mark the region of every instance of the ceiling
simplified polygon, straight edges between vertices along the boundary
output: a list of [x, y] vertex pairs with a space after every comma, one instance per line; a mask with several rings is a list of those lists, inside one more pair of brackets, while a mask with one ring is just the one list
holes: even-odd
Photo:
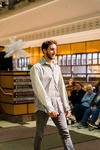
[[100, 16], [100, 0], [37, 0], [39, 1], [34, 0], [36, 1], [25, 7], [18, 10], [15, 10], [11, 11], [7, 14], [1, 15], [0, 18], [0, 40], [3, 40], [9, 38], [13, 36], [17, 36], [21, 34], [25, 34], [26, 33], [35, 31], [46, 28], [60, 25], [76, 21], [93, 17]]

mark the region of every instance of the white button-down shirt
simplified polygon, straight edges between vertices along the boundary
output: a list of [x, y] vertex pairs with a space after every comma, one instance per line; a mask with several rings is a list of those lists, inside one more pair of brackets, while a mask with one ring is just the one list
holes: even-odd
[[32, 83], [33, 90], [35, 95], [35, 111], [41, 110], [47, 112], [51, 112], [56, 110], [58, 113], [58, 114], [64, 111], [66, 111], [70, 109], [68, 101], [68, 98], [64, 83], [60, 68], [55, 62], [53, 67], [47, 62], [46, 61], [44, 57], [42, 57], [40, 61], [34, 65], [32, 67], [30, 71], [30, 75]]

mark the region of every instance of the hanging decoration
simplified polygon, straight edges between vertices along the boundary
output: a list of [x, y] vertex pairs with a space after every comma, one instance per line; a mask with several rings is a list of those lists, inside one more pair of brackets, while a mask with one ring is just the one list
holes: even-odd
[[23, 50], [23, 47], [25, 43], [21, 40], [16, 40], [16, 37], [12, 37], [14, 38], [8, 39], [10, 40], [10, 44], [6, 46], [5, 46], [4, 50], [6, 54], [4, 57], [7, 58], [12, 56], [13, 58], [13, 63], [12, 61], [13, 65], [13, 70], [21, 71], [22, 70], [28, 70], [28, 62], [29, 58], [28, 57], [28, 53]]
[[24, 45], [24, 42], [22, 40], [18, 40], [17, 42], [16, 37], [12, 37], [14, 38], [8, 39], [10, 40], [10, 44], [4, 47], [6, 48], [4, 50], [6, 54], [5, 57], [6, 58], [10, 57], [14, 55], [15, 55], [16, 58], [24, 57], [28, 57], [28, 53], [26, 52], [22, 49]]

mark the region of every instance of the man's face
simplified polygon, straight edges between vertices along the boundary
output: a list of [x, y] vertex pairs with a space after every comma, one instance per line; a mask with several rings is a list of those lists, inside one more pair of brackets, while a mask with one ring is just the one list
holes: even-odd
[[47, 50], [45, 50], [45, 54], [47, 58], [51, 60], [55, 59], [57, 51], [57, 46], [55, 44], [51, 44], [51, 46], [50, 44]]
[[75, 85], [76, 90], [79, 91], [82, 89], [81, 85], [77, 83]]

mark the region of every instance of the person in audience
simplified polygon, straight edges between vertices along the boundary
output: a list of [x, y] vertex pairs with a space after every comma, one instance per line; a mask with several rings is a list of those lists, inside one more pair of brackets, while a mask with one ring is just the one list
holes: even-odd
[[48, 40], [50, 41], [44, 41], [42, 44], [41, 49], [42, 47], [43, 57], [40, 59], [41, 60], [31, 67], [30, 74], [31, 79], [32, 83], [33, 90], [35, 95], [35, 107], [36, 125], [36, 129], [34, 141], [34, 150], [41, 150], [41, 146], [44, 133], [44, 130], [47, 124], [49, 118], [50, 116], [52, 120], [56, 126], [58, 130], [63, 144], [63, 148], [66, 150], [74, 150], [73, 144], [71, 138], [68, 127], [67, 128], [66, 116], [67, 118], [70, 114], [70, 108], [68, 100], [67, 92], [66, 91], [64, 82], [61, 71], [60, 67], [57, 64], [55, 60], [56, 56], [57, 49], [57, 45], [56, 41], [52, 40]]
[[[82, 121], [79, 123], [78, 127], [79, 129], [87, 127], [90, 129], [88, 130], [93, 130], [94, 128], [98, 128], [98, 126], [94, 123], [97, 121], [100, 111], [100, 85], [99, 88], [99, 92], [97, 93], [96, 94], [91, 102], [90, 107], [91, 108], [86, 109], [86, 110], [83, 117]], [[89, 119], [90, 115], [91, 116], [90, 123], [88, 123]]]
[[74, 81], [72, 77], [70, 77], [67, 85], [66, 86], [66, 87], [70, 86], [74, 86]]
[[[96, 94], [99, 90], [100, 82], [98, 82], [95, 87], [94, 90], [94, 91]], [[97, 120], [95, 123], [99, 128], [100, 130], [100, 112]]]
[[70, 97], [69, 95], [69, 101], [71, 102], [72, 108], [71, 114], [73, 114], [68, 118], [74, 121], [76, 121], [76, 117], [81, 104], [82, 103], [81, 100], [86, 92], [86, 91], [82, 89], [82, 84], [79, 82], [75, 82], [75, 88], [76, 89], [72, 90]]
[[[70, 97], [72, 90], [76, 89], [75, 88], [75, 82], [74, 82], [72, 77], [70, 77], [67, 85], [66, 86], [67, 93], [69, 98]], [[69, 102], [69, 104], [70, 104], [70, 103]]]
[[98, 82], [93, 90], [94, 93], [98, 93], [100, 84], [100, 82]]
[[95, 95], [94, 91], [93, 93], [93, 89], [92, 85], [88, 85], [87, 87], [87, 91], [81, 100], [81, 104], [79, 108], [77, 115], [76, 113], [76, 118], [77, 122], [80, 122], [82, 120], [84, 113], [86, 109], [90, 108], [90, 104]]

